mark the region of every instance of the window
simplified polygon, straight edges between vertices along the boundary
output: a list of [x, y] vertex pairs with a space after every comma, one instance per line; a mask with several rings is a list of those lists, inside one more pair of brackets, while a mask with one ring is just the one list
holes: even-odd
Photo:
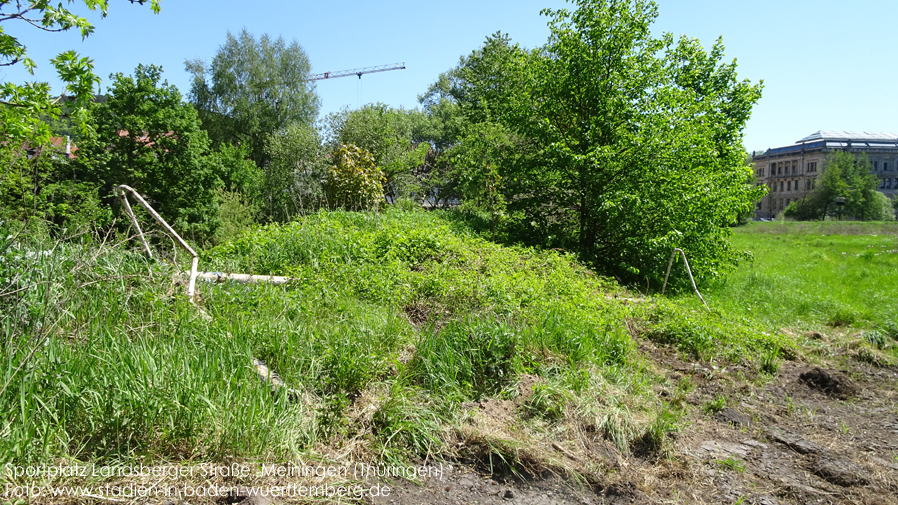
[[878, 161], [873, 161], [873, 167], [874, 171], [877, 170], [878, 170]]
[[883, 162], [883, 171], [888, 171], [888, 162]]
[[791, 191], [791, 181], [787, 181], [787, 191]]
[[784, 182], [782, 181], [780, 181], [780, 185], [779, 190], [781, 193], [784, 189]]
[[807, 172], [816, 172], [817, 164], [817, 162], [808, 162], [807, 165]]
[[879, 189], [884, 189], [885, 187], [885, 179], [882, 179], [880, 184]]

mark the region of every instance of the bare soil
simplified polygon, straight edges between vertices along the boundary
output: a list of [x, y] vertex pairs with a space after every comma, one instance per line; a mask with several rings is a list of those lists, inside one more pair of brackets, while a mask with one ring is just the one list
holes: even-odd
[[[874, 364], [851, 353], [829, 359], [826, 365], [808, 363], [800, 357], [782, 363], [775, 377], [757, 376], [747, 367], [723, 367], [686, 361], [673, 350], [640, 340], [640, 349], [658, 373], [667, 375], [671, 389], [659, 389], [658, 396], [672, 398], [674, 385], [685, 376], [697, 387], [685, 396], [686, 423], [664, 455], [635, 456], [636, 452], [622, 453], [596, 435], [591, 442], [595, 447], [574, 451], [598, 459], [604, 471], [575, 478], [550, 469], [514, 474], [503, 468], [490, 470], [480, 461], [460, 461], [453, 471], [420, 484], [395, 481], [392, 495], [376, 499], [372, 503], [402, 505], [439, 503], [454, 504], [654, 504], [658, 503], [759, 504], [898, 504], [898, 368]], [[477, 415], [505, 417], [514, 404], [508, 401], [481, 405]], [[702, 407], [723, 394], [726, 406], [715, 413]]]

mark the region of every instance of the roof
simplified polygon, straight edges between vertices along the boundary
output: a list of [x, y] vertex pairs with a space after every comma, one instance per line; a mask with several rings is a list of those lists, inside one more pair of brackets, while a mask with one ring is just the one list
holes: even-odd
[[796, 144], [800, 144], [817, 140], [838, 141], [867, 141], [880, 142], [884, 141], [893, 143], [898, 140], [898, 134], [894, 133], [861, 132], [843, 131], [836, 131], [820, 130], [795, 142]]
[[861, 132], [841, 131], [830, 131], [820, 130], [799, 140], [795, 144], [769, 149], [761, 155], [753, 157], [758, 158], [819, 149], [864, 149], [868, 150], [885, 149], [898, 149], [898, 134], [894, 133]]

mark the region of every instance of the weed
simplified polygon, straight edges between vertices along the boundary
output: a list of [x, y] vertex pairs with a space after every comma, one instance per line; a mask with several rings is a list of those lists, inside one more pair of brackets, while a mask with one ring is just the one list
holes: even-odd
[[790, 396], [786, 395], [785, 397], [786, 411], [786, 416], [790, 416], [795, 412], [797, 407], [795, 405], [793, 400]]
[[646, 428], [638, 442], [638, 446], [639, 452], [650, 453], [658, 453], [664, 450], [670, 434], [675, 433], [679, 431], [678, 423], [683, 413], [669, 408], [666, 404], [657, 414], [653, 420]]
[[691, 393], [695, 388], [695, 386], [689, 377], [682, 377], [678, 382], [675, 390], [670, 402], [672, 406], [681, 407], [689, 393]]
[[381, 446], [381, 454], [387, 460], [394, 463], [403, 463], [409, 459], [409, 452], [425, 459], [437, 449], [441, 440], [440, 435], [442, 431], [439, 418], [431, 408], [424, 392], [403, 385], [400, 380], [394, 384], [389, 398], [380, 405], [372, 417], [373, 432]]
[[564, 418], [565, 406], [568, 400], [568, 393], [563, 389], [559, 387], [547, 384], [538, 384], [533, 387], [533, 393], [524, 406], [525, 411], [530, 415], [540, 417], [544, 419], [552, 421]]
[[839, 307], [829, 315], [826, 324], [833, 327], [850, 326], [854, 324], [858, 319], [858, 313], [851, 308], [843, 307]]
[[708, 414], [714, 414], [719, 412], [723, 409], [726, 404], [726, 397], [723, 395], [719, 395], [713, 400], [705, 403], [702, 408], [703, 411]]
[[721, 460], [714, 460], [714, 462], [722, 467], [726, 468], [732, 471], [739, 473], [743, 473], [745, 470], [745, 462], [731, 455], [727, 459]]
[[840, 420], [839, 426], [840, 432], [844, 435], [848, 435], [850, 431], [850, 430], [849, 426], [844, 423], [845, 422]]
[[778, 348], [773, 348], [768, 350], [767, 350], [760, 355], [760, 361], [759, 368], [761, 372], [769, 375], [774, 376], [778, 373], [781, 362], [780, 356], [780, 352]]
[[886, 347], [887, 342], [886, 337], [882, 332], [875, 330], [871, 330], [873, 331], [868, 331], [863, 334], [863, 338], [873, 346], [877, 349], [882, 350]]
[[610, 407], [597, 417], [596, 422], [596, 428], [603, 436], [607, 440], [611, 441], [620, 452], [628, 452], [629, 446], [636, 432], [630, 412], [624, 407]]

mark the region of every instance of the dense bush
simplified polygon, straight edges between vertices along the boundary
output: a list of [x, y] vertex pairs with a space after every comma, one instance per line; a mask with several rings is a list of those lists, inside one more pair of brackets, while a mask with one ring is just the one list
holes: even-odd
[[354, 145], [340, 145], [333, 155], [333, 164], [327, 175], [327, 197], [331, 206], [351, 210], [368, 210], [377, 209], [383, 200], [383, 185], [385, 179], [381, 170], [375, 165], [373, 155], [369, 152]]

